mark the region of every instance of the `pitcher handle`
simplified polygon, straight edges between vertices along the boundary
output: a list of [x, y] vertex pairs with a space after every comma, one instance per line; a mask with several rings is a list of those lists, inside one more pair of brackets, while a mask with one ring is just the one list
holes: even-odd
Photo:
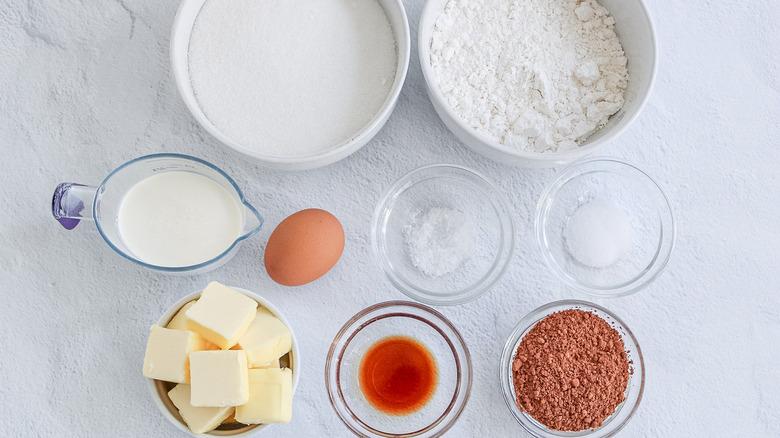
[[68, 230], [74, 229], [81, 219], [93, 220], [93, 204], [97, 188], [80, 184], [72, 183], [61, 183], [55, 189], [52, 200], [52, 213], [54, 217], [62, 226]]

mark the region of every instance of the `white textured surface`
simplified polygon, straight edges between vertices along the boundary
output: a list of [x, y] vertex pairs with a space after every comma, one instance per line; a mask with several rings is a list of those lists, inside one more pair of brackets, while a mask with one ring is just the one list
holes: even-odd
[[[357, 154], [324, 169], [294, 173], [271, 172], [223, 149], [196, 125], [177, 95], [168, 70], [168, 36], [177, 5], [171, 1], [9, 1], [0, 8], [0, 143], [4, 150], [0, 183], [6, 218], [0, 228], [0, 331], [4, 338], [0, 360], [0, 436], [22, 436], [182, 436], [152, 405], [141, 372], [147, 329], [172, 302], [214, 280], [254, 290], [277, 304], [297, 333], [305, 359], [291, 424], [269, 428], [267, 436], [349, 436], [329, 405], [324, 385], [324, 360], [332, 337], [351, 314], [377, 301], [405, 298], [384, 279], [370, 251], [368, 226], [374, 205], [383, 190], [403, 173], [422, 164], [445, 161], [468, 165], [490, 176], [509, 198], [517, 226], [517, 250], [506, 277], [485, 296], [467, 305], [439, 309], [459, 327], [471, 348], [476, 372], [470, 402], [450, 436], [526, 436], [504, 406], [497, 378], [497, 360], [510, 329], [528, 311], [551, 300], [585, 297], [562, 286], [544, 266], [532, 239], [532, 214], [538, 195], [555, 170], [526, 170], [498, 164], [471, 153], [446, 130], [427, 100], [415, 50], [406, 84], [394, 113], [381, 133]], [[632, 160], [665, 184], [676, 210], [679, 228], [678, 245], [669, 269], [649, 288], [631, 297], [599, 301], [623, 317], [642, 345], [647, 367], [645, 397], [623, 436], [776, 436], [780, 427], [780, 288], [778, 216], [780, 212], [780, 32], [780, 11], [775, 0], [666, 2], [650, 0], [661, 52], [658, 80], [647, 107], [631, 128], [603, 152]], [[49, 215], [50, 196], [55, 185], [63, 180], [96, 184], [114, 167], [137, 156], [164, 151], [192, 154], [213, 162], [231, 174], [266, 218], [266, 227], [248, 242], [230, 263], [211, 273], [193, 277], [171, 277], [146, 271], [112, 253], [89, 222], [66, 232]], [[262, 269], [262, 252], [271, 230], [288, 214], [309, 207], [326, 208], [342, 220], [348, 238], [344, 255], [333, 271], [313, 284], [292, 289], [273, 284]], [[415, 37], [422, 0], [405, 0]]]

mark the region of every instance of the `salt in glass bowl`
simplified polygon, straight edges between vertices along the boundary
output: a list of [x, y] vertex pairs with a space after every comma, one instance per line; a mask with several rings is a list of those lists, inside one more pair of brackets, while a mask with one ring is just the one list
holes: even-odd
[[[382, 268], [393, 285], [403, 293], [413, 299], [431, 305], [451, 305], [465, 303], [482, 295], [495, 285], [507, 269], [514, 250], [514, 225], [507, 205], [500, 193], [484, 176], [463, 166], [448, 164], [435, 164], [421, 167], [412, 171], [395, 182], [380, 199], [374, 214], [371, 233], [373, 251]], [[473, 230], [474, 244], [473, 254], [452, 272], [439, 276], [427, 275], [417, 268], [410, 259], [407, 237], [411, 224], [419, 217], [434, 207], [445, 208], [461, 212], [467, 219], [467, 225]]]
[[550, 167], [571, 162], [604, 147], [626, 130], [642, 111], [648, 99], [655, 79], [657, 67], [657, 45], [651, 17], [643, 0], [599, 0], [615, 19], [614, 27], [625, 52], [629, 77], [624, 95], [625, 101], [623, 107], [610, 117], [607, 124], [592, 134], [575, 149], [552, 153], [541, 153], [523, 150], [502, 144], [497, 140], [474, 130], [452, 109], [440, 89], [430, 63], [431, 51], [431, 41], [436, 21], [450, 0], [427, 0], [421, 15], [418, 30], [418, 51], [420, 64], [429, 98], [438, 115], [449, 130], [469, 148], [498, 162], [526, 167]]
[[198, 103], [191, 83], [188, 60], [190, 36], [197, 17], [206, 0], [182, 0], [173, 22], [170, 45], [171, 72], [180, 95], [189, 111], [201, 127], [225, 146], [255, 160], [265, 167], [281, 170], [303, 170], [321, 167], [334, 163], [357, 151], [370, 141], [384, 125], [393, 111], [406, 77], [410, 58], [411, 40], [408, 21], [404, 6], [401, 0], [377, 0], [384, 9], [395, 37], [397, 62], [392, 85], [385, 100], [369, 122], [345, 141], [332, 145], [326, 149], [306, 154], [291, 156], [274, 155], [261, 152], [243, 145], [221, 132], [207, 117]]
[[[537, 206], [535, 223], [537, 242], [547, 265], [568, 286], [597, 297], [615, 297], [631, 294], [648, 285], [660, 275], [668, 264], [675, 244], [676, 230], [671, 204], [659, 184], [644, 172], [635, 166], [615, 158], [591, 158], [577, 162], [562, 170], [544, 191]], [[625, 213], [632, 231], [630, 245], [627, 249], [615, 262], [602, 267], [588, 266], [571, 253], [567, 240], [570, 236], [569, 221], [579, 208], [595, 201], [613, 205]]]
[[[451, 322], [438, 312], [426, 306], [411, 302], [391, 301], [377, 304], [360, 311], [345, 324], [336, 336], [327, 355], [325, 372], [326, 386], [330, 401], [338, 416], [350, 430], [358, 436], [373, 437], [429, 437], [440, 436], [452, 427], [464, 409], [469, 397], [472, 383], [472, 367], [470, 354], [464, 340]], [[361, 361], [368, 349], [383, 339], [397, 336], [412, 338], [426, 347], [436, 361], [438, 372], [437, 386], [429, 401], [418, 410], [407, 415], [391, 415], [374, 408], [365, 398], [360, 388], [359, 375]]]
[[[549, 303], [532, 311], [522, 318], [512, 331], [502, 351], [499, 367], [499, 378], [504, 399], [513, 417], [533, 436], [539, 438], [578, 437], [600, 438], [613, 436], [625, 426], [637, 409], [642, 398], [645, 376], [643, 357], [637, 340], [622, 320], [606, 309], [591, 302], [572, 300], [563, 300]], [[540, 321], [551, 314], [570, 309], [578, 309], [592, 313], [603, 319], [621, 335], [629, 363], [629, 378], [625, 393], [625, 400], [616, 408], [614, 413], [605, 420], [600, 427], [577, 432], [552, 430], [518, 407], [514, 387], [512, 365], [518, 348], [524, 336]]]
[[[196, 434], [191, 431], [179, 414], [178, 410], [173, 404], [168, 396], [168, 392], [177, 384], [146, 378], [149, 392], [153, 401], [165, 418], [179, 430], [193, 437], [203, 437], [204, 434]], [[275, 306], [266, 299], [248, 290], [231, 286], [230, 288], [239, 292], [253, 299], [269, 311], [287, 326], [291, 334], [291, 351], [280, 358], [280, 365], [292, 369], [292, 391], [293, 397], [299, 381], [300, 355], [298, 344], [294, 333], [289, 323]], [[261, 424], [245, 425], [238, 423], [229, 423], [220, 426], [205, 435], [214, 436], [246, 437], [266, 430], [271, 424]], [[156, 324], [164, 328], [184, 305], [200, 297], [202, 290], [186, 295], [165, 311]]]

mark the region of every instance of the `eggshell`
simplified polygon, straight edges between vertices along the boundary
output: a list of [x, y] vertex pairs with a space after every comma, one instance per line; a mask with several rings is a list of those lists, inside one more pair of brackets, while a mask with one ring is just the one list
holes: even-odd
[[318, 279], [330, 270], [339, 259], [343, 251], [345, 240], [344, 231], [338, 219], [328, 212], [320, 209], [306, 209], [290, 215], [278, 225], [269, 238], [265, 251], [265, 267], [270, 277], [279, 284], [290, 286], [299, 286]]

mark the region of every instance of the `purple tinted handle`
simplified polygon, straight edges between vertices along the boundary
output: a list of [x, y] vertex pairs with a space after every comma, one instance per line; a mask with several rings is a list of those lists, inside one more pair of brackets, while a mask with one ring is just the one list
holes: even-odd
[[65, 229], [70, 230], [76, 227], [81, 219], [92, 219], [92, 213], [91, 209], [96, 189], [82, 184], [70, 183], [60, 183], [55, 190], [52, 199], [52, 213], [54, 217]]

